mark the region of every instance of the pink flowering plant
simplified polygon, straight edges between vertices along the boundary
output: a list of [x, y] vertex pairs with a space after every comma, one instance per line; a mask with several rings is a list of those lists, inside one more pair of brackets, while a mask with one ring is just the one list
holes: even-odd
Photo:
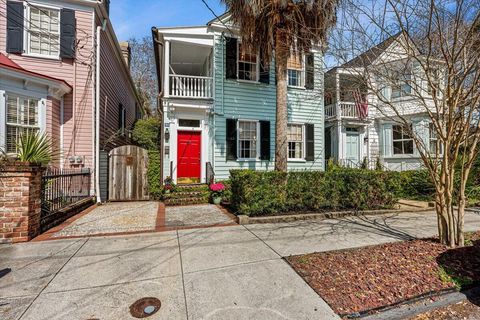
[[225, 189], [225, 185], [222, 183], [211, 183], [209, 187], [210, 189], [212, 198], [214, 198], [223, 197], [223, 196]]

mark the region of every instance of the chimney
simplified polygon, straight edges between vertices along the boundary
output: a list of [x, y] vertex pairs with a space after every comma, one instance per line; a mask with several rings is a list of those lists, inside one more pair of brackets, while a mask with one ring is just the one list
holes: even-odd
[[123, 58], [124, 58], [127, 65], [130, 70], [131, 54], [131, 49], [128, 42], [120, 42], [120, 47], [122, 51]]

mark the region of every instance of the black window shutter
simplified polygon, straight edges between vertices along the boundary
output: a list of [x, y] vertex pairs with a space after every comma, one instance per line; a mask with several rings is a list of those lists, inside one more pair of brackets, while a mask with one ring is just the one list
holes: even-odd
[[305, 67], [306, 71], [305, 78], [305, 85], [306, 89], [313, 90], [314, 88], [314, 79], [315, 71], [314, 73], [315, 68], [314, 61], [314, 55], [312, 54], [307, 54], [305, 57]]
[[226, 119], [226, 160], [237, 160], [237, 120], [235, 119]]
[[270, 160], [270, 121], [260, 121], [260, 137], [261, 141], [260, 148], [260, 159], [263, 160]]
[[265, 59], [261, 53], [260, 58], [260, 75], [259, 82], [267, 84], [271, 83], [270, 82], [270, 71], [269, 64]]
[[6, 51], [9, 53], [23, 53], [24, 29], [24, 11], [23, 2], [19, 2], [7, 1], [7, 42]]
[[315, 161], [315, 150], [314, 125], [312, 124], [305, 124], [306, 132], [306, 160], [309, 161]]
[[75, 58], [76, 36], [76, 24], [75, 11], [68, 9], [62, 9], [61, 11], [60, 24], [61, 22], [60, 35], [60, 58]]
[[227, 37], [226, 40], [226, 78], [229, 79], [237, 79], [237, 39], [235, 38], [231, 38]]

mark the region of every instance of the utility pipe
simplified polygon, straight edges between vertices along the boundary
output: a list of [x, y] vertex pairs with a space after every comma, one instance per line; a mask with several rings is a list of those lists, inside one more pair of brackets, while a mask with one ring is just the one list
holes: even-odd
[[101, 203], [102, 201], [100, 193], [100, 177], [99, 173], [100, 165], [100, 104], [100, 90], [101, 68], [101, 32], [105, 30], [107, 20], [105, 19], [102, 24], [96, 28], [96, 84], [95, 82], [96, 87], [95, 91], [96, 95], [95, 102], [95, 163], [95, 186], [96, 202]]

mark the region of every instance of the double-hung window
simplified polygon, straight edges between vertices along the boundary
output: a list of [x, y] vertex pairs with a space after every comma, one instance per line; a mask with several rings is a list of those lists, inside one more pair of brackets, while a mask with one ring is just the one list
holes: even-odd
[[259, 73], [258, 55], [247, 50], [245, 46], [240, 42], [238, 44], [238, 79], [242, 80], [251, 81], [259, 81], [258, 73]]
[[238, 121], [238, 150], [239, 158], [244, 159], [257, 159], [257, 136], [258, 138], [257, 132], [258, 132], [257, 128], [258, 122], [256, 121]]
[[60, 11], [55, 9], [33, 6], [29, 6], [27, 11], [29, 16], [28, 23], [28, 38], [28, 53], [38, 55], [54, 57], [59, 57], [60, 51]]
[[401, 125], [393, 125], [393, 154], [400, 155], [413, 154], [414, 150], [414, 144], [413, 139], [409, 133], [411, 131], [411, 127], [407, 128]]
[[396, 98], [403, 97], [411, 95], [411, 89], [412, 91], [411, 82], [412, 84], [411, 76], [410, 74], [406, 74], [404, 75], [399, 77], [395, 84], [392, 85], [392, 91], [391, 96], [392, 98]]
[[435, 154], [437, 154], [437, 150], [440, 155], [442, 152], [442, 148], [440, 144], [439, 144], [437, 132], [435, 127], [433, 123], [429, 123], [429, 141], [430, 153]]
[[27, 132], [37, 132], [40, 130], [39, 113], [39, 100], [31, 98], [23, 97], [12, 95], [8, 95], [6, 101], [6, 147], [5, 149], [6, 153], [17, 153], [17, 146], [21, 135]]
[[288, 58], [287, 65], [288, 85], [291, 86], [300, 87], [304, 86], [304, 66], [303, 62], [302, 55], [298, 54], [293, 54]]
[[304, 134], [303, 125], [297, 124], [288, 124], [287, 130], [288, 152], [288, 158], [297, 160], [300, 159], [304, 159], [304, 151], [303, 153], [304, 145]]

